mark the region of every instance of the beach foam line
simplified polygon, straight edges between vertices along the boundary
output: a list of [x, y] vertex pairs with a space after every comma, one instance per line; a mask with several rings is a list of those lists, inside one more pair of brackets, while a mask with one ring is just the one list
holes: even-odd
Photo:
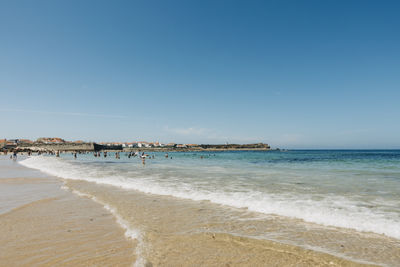
[[104, 177], [92, 166], [68, 161], [64, 159], [41, 156], [29, 158], [19, 163], [25, 166], [40, 170], [49, 174], [66, 179], [80, 180], [114, 186], [121, 188], [159, 195], [165, 195], [198, 201], [207, 200], [215, 203], [238, 208], [246, 208], [251, 211], [267, 214], [273, 214], [302, 220], [330, 227], [336, 227], [355, 230], [361, 232], [370, 232], [384, 235], [395, 238], [400, 240], [400, 222], [398, 214], [374, 210], [361, 206], [357, 202], [341, 196], [325, 196], [323, 200], [316, 201], [304, 195], [282, 194], [274, 195], [256, 191], [244, 192], [228, 192], [219, 190], [213, 191], [203, 191], [190, 188], [179, 188], [178, 184], [162, 185], [155, 180], [141, 179], [137, 177], [125, 177], [117, 172], [108, 174]]
[[137, 229], [133, 229], [126, 220], [121, 217], [117, 212], [115, 208], [100, 200], [96, 197], [79, 191], [75, 189], [70, 188], [64, 184], [61, 188], [64, 190], [69, 191], [81, 197], [88, 198], [100, 204], [116, 218], [116, 222], [125, 230], [124, 234], [127, 239], [136, 240], [138, 243], [135, 250], [136, 260], [133, 264], [134, 267], [144, 267], [146, 263], [145, 257], [144, 259], [143, 253], [145, 246], [142, 232]]

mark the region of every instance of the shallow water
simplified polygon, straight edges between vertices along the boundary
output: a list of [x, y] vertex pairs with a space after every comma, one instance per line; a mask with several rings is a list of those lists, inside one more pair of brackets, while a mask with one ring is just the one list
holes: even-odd
[[[54, 197], [58, 195], [60, 184], [57, 182], [48, 178], [49, 177], [39, 171], [25, 168], [18, 164], [18, 162], [10, 160], [9, 157], [1, 156], [0, 157], [0, 214], [3, 214], [24, 205], [41, 199]], [[27, 158], [20, 157], [22, 161]]]

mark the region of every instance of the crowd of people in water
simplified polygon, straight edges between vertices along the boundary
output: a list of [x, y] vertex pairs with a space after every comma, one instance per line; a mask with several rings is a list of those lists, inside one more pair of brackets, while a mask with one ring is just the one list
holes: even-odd
[[[146, 157], [147, 158], [154, 159], [155, 157], [155, 155], [151, 155], [144, 153], [146, 152], [139, 153], [141, 152], [126, 152], [125, 155], [128, 158], [134, 158], [136, 157], [141, 159], [143, 164], [145, 164]], [[107, 158], [107, 157], [109, 154], [109, 152], [105, 151], [102, 152], [98, 151], [97, 152], [93, 152], [94, 157], [102, 157]], [[115, 152], [115, 158], [120, 160], [121, 156], [120, 152]], [[77, 159], [77, 153], [75, 152], [73, 154], [75, 159], [76, 157]], [[166, 152], [165, 157], [168, 158], [168, 153], [167, 154]]]
[[[93, 154], [97, 158], [105, 158], [115, 156], [116, 159], [121, 159], [121, 151], [114, 152], [104, 151], [68, 151], [70, 152], [64, 151], [54, 151], [50, 150], [46, 151], [36, 151], [38, 152], [27, 151], [23, 152], [23, 151], [14, 150], [8, 151], [3, 151], [4, 155], [8, 155], [8, 153], [11, 153], [10, 158], [16, 162], [18, 154], [22, 155], [27, 154], [25, 155], [30, 156], [34, 153], [37, 155], [53, 155], [60, 158], [61, 153], [71, 153], [74, 159], [77, 159], [79, 154]], [[139, 158], [142, 162], [143, 165], [145, 165], [147, 159], [156, 159], [154, 154], [151, 155], [144, 152], [135, 151], [137, 152], [125, 152], [124, 155], [128, 158]], [[167, 159], [172, 159], [174, 158], [167, 153], [165, 153], [164, 156]], [[201, 154], [200, 159], [202, 159], [205, 157]]]
[[[96, 151], [92, 152], [88, 151], [72, 151], [74, 152], [70, 152], [74, 158], [75, 159], [77, 159], [79, 154], [86, 154], [93, 153], [94, 157], [99, 158], [103, 157], [104, 158], [110, 157], [113, 153], [106, 151]], [[155, 159], [155, 155], [146, 154], [145, 152], [126, 152], [125, 155], [128, 158], [136, 158], [134, 157], [141, 159], [143, 166], [145, 163], [146, 159]], [[31, 156], [33, 153], [32, 151], [22, 152], [20, 152], [16, 150], [12, 151], [9, 151], [5, 150], [7, 151], [3, 151], [4, 155], [9, 155], [7, 154], [11, 152], [10, 159], [14, 160], [17, 160], [17, 155], [19, 154], [24, 155], [25, 152], [27, 156]], [[61, 151], [53, 151], [49, 150], [51, 151], [38, 151], [34, 153], [37, 155], [55, 155], [56, 157], [60, 157]], [[120, 159], [121, 157], [121, 152], [117, 151], [114, 155], [116, 159]], [[171, 158], [168, 153], [165, 153], [164, 157], [168, 159], [172, 159], [172, 155]], [[69, 153], [67, 152], [63, 151], [65, 152], [63, 153]]]

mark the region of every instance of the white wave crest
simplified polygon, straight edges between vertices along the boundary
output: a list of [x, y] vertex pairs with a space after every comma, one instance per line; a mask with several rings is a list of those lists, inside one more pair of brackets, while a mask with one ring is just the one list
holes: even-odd
[[291, 194], [268, 194], [258, 191], [239, 192], [225, 188], [209, 190], [202, 190], [186, 185], [178, 184], [174, 182], [170, 184], [160, 183], [155, 180], [143, 179], [136, 177], [125, 177], [120, 173], [116, 172], [104, 178], [93, 166], [88, 167], [84, 164], [76, 165], [62, 159], [46, 157], [32, 157], [20, 162], [24, 166], [38, 169], [52, 175], [67, 179], [75, 179], [136, 190], [146, 193], [165, 195], [194, 200], [207, 200], [216, 203], [239, 208], [247, 208], [252, 211], [268, 214], [274, 214], [298, 219], [322, 225], [353, 229], [362, 232], [371, 232], [381, 234], [400, 239], [400, 218], [398, 213], [394, 212], [378, 210], [361, 204], [346, 197], [335, 195], [329, 195], [317, 200], [308, 195]]

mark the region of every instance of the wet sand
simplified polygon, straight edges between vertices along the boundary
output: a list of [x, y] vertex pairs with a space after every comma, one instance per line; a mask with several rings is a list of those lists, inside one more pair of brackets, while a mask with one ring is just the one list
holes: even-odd
[[[136, 191], [120, 189], [115, 187], [95, 184], [83, 181], [68, 180], [66, 186], [72, 190], [76, 190], [88, 196], [94, 196], [96, 200], [105, 203], [111, 207], [133, 228], [141, 233], [138, 243], [137, 256], [143, 258], [148, 265], [159, 266], [363, 266], [363, 264], [315, 251], [288, 244], [279, 243], [268, 240], [249, 237], [246, 228], [254, 227], [253, 214], [217, 206], [206, 201], [199, 202], [141, 193]], [[233, 234], [235, 226], [247, 233]], [[237, 222], [243, 220], [242, 224]]]
[[[62, 183], [56, 178], [42, 176], [37, 178], [32, 170], [29, 178], [19, 177], [31, 170], [3, 161], [0, 167], [2, 174], [0, 180], [0, 190], [8, 192], [8, 201], [0, 217], [0, 266], [131, 266], [135, 259], [134, 250], [135, 242], [126, 239], [124, 235], [124, 229], [117, 224], [112, 214], [106, 210], [99, 204], [87, 199], [79, 197], [60, 188]], [[8, 169], [10, 178], [5, 178]], [[4, 200], [0, 205], [5, 206]]]
[[[266, 225], [270, 227], [281, 227], [277, 224], [271, 224], [266, 220], [254, 220], [254, 214], [218, 206], [205, 201], [199, 202], [159, 196], [81, 181], [65, 181], [66, 190], [60, 189], [62, 182], [57, 178], [45, 176], [20, 166], [6, 163], [0, 165], [3, 170], [7, 169], [11, 176], [7, 178], [2, 171], [0, 187], [12, 185], [30, 188], [34, 185], [42, 185], [47, 192], [36, 199], [0, 214], [0, 266], [131, 266], [136, 263], [136, 266], [365, 266], [362, 264], [325, 253], [278, 242], [256, 238], [258, 231], [266, 231]], [[121, 221], [133, 232], [136, 239], [132, 240], [124, 236], [126, 230], [121, 227]], [[49, 184], [54, 187], [49, 195]], [[262, 227], [256, 224], [262, 221]], [[254, 237], [250, 235], [255, 232]]]

